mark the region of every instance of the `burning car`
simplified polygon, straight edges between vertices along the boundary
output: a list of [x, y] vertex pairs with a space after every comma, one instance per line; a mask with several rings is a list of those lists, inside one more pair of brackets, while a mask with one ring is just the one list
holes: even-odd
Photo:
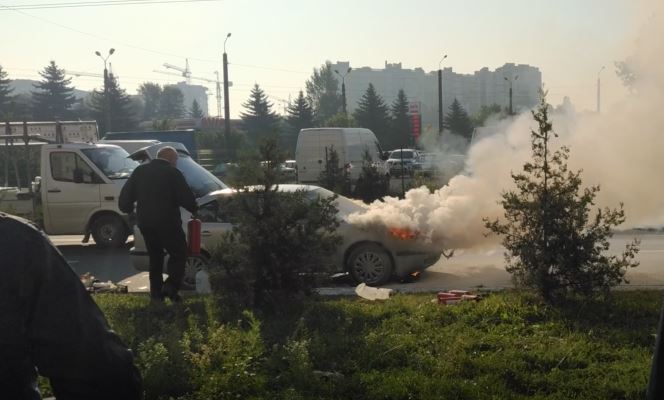
[[[369, 285], [381, 285], [394, 278], [405, 278], [418, 273], [435, 263], [441, 257], [441, 252], [427, 247], [420, 239], [418, 233], [410, 230], [391, 227], [377, 228], [363, 228], [347, 222], [351, 214], [366, 212], [367, 207], [343, 196], [337, 196], [335, 202], [338, 209], [337, 217], [340, 222], [337, 232], [343, 240], [333, 258], [339, 272], [347, 272], [357, 284], [363, 282]], [[197, 271], [207, 267], [210, 255], [208, 250], [213, 248], [222, 233], [232, 230], [234, 218], [230, 211], [228, 204], [238, 192], [232, 189], [224, 189], [209, 194], [198, 199], [199, 208], [198, 217], [202, 223], [202, 250], [200, 256], [188, 258], [185, 274], [185, 283], [192, 284]], [[134, 246], [130, 251], [133, 264], [138, 270], [145, 271], [149, 270], [149, 261], [143, 238], [139, 230], [134, 228]], [[292, 184], [285, 184], [278, 187], [281, 192], [305, 191], [307, 197], [313, 199], [317, 197], [328, 198], [336, 194], [326, 189], [315, 186]], [[190, 215], [187, 211], [181, 210], [183, 220], [186, 225]]]

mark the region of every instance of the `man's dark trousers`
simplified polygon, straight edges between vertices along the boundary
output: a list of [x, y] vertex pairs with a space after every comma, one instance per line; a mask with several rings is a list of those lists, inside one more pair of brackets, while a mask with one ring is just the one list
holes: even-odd
[[[152, 298], [163, 298], [162, 289], [162, 285], [166, 285], [171, 293], [176, 293], [180, 288], [184, 272], [187, 254], [186, 238], [181, 226], [172, 226], [150, 227], [142, 226], [140, 228], [149, 255], [150, 265], [149, 273], [150, 287], [150, 293]], [[169, 254], [169, 258], [167, 267], [169, 276], [164, 283], [162, 279], [165, 251]]]

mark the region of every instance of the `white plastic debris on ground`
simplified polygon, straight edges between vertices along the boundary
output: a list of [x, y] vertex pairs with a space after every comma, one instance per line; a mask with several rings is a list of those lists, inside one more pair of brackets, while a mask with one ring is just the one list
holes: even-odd
[[360, 283], [355, 289], [355, 293], [359, 296], [365, 299], [373, 301], [376, 300], [387, 300], [393, 292], [393, 289], [383, 288], [376, 288], [368, 286], [364, 283]]

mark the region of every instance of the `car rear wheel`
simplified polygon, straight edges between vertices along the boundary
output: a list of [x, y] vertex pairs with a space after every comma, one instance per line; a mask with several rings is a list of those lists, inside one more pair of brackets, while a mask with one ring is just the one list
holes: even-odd
[[115, 215], [102, 215], [94, 220], [91, 229], [91, 233], [96, 244], [101, 247], [107, 248], [116, 247], [120, 247], [124, 245], [128, 237], [128, 233], [125, 224], [119, 216]]
[[196, 280], [196, 273], [201, 270], [207, 270], [209, 263], [209, 258], [202, 254], [199, 256], [189, 256], [185, 264], [185, 271], [183, 279], [183, 285], [191, 289], [195, 288]]
[[386, 283], [391, 278], [393, 270], [392, 260], [387, 252], [380, 246], [374, 243], [366, 243], [360, 245], [354, 249], [350, 254], [347, 261], [347, 267], [349, 272], [356, 283], [364, 283], [371, 286], [376, 286]]

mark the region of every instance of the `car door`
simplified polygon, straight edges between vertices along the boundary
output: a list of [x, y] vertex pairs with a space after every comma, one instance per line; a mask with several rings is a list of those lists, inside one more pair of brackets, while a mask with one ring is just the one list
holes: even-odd
[[46, 197], [45, 206], [48, 210], [45, 227], [48, 234], [83, 234], [88, 218], [92, 212], [100, 207], [100, 183], [104, 182], [94, 171], [88, 163], [75, 151], [58, 150], [49, 153], [50, 175], [46, 180], [44, 193]]
[[235, 220], [230, 205], [231, 197], [226, 195], [217, 198], [200, 206], [197, 215], [201, 222], [201, 240], [202, 248], [211, 251], [218, 243], [221, 236], [226, 232], [230, 232], [234, 226], [232, 224]]

